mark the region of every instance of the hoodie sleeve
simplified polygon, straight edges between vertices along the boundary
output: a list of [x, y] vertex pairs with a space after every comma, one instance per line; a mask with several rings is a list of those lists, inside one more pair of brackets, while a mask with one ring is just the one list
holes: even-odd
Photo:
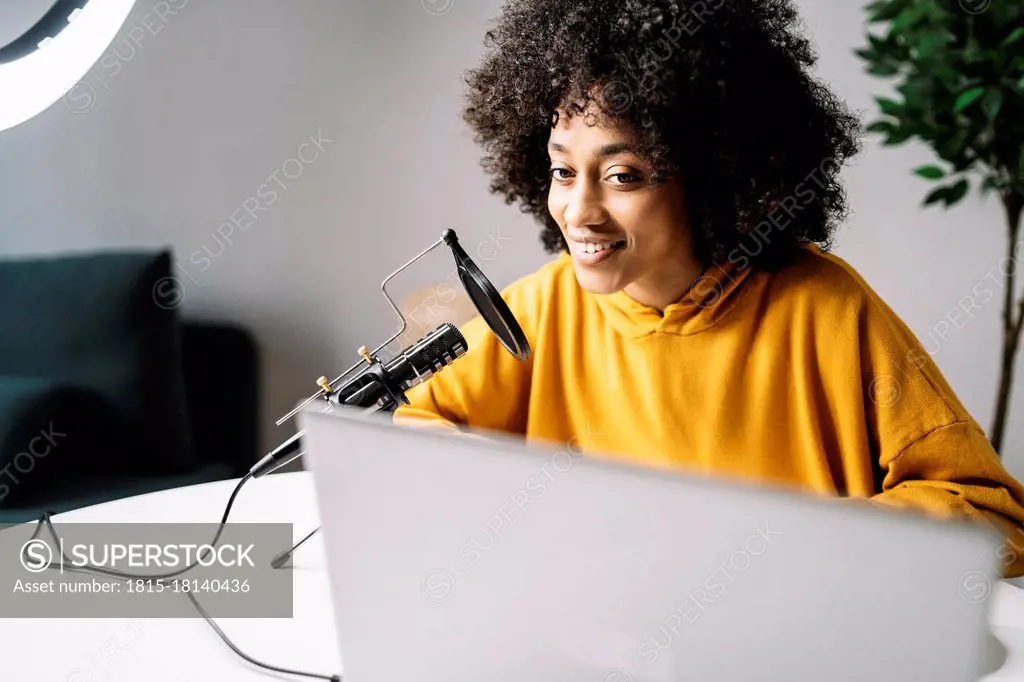
[[936, 429], [908, 445], [886, 465], [881, 492], [872, 497], [873, 501], [892, 507], [918, 509], [934, 517], [948, 519], [960, 517], [996, 529], [1007, 541], [997, 554], [1003, 566], [995, 566], [1007, 577], [1018, 577], [1024, 574], [1024, 489], [1007, 471], [980, 428], [973, 422], [959, 421]]
[[[465, 355], [423, 383], [406, 392], [410, 404], [399, 407], [393, 415], [394, 423], [457, 432], [464, 426], [514, 433], [525, 434], [533, 363], [533, 356], [524, 361], [519, 361], [503, 347], [481, 317], [477, 316], [461, 327], [468, 349]], [[522, 328], [534, 352], [541, 291], [535, 275], [514, 283], [501, 293]]]
[[919, 510], [936, 519], [966, 519], [999, 532], [1007, 543], [998, 552], [1005, 578], [1024, 575], [1024, 487], [1010, 475], [981, 428], [963, 406], [929, 354], [897, 315], [873, 293], [872, 300], [865, 310], [861, 332], [861, 367], [865, 401], [875, 455], [876, 489], [871, 501], [891, 507]]

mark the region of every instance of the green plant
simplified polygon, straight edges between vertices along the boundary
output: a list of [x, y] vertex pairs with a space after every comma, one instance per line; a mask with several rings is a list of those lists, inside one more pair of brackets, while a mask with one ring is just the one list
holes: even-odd
[[[879, 0], [867, 5], [868, 45], [855, 53], [866, 62], [868, 74], [893, 80], [897, 97], [875, 97], [882, 118], [871, 123], [866, 130], [884, 135], [883, 145], [898, 145], [917, 138], [930, 146], [941, 161], [914, 169], [916, 175], [939, 184], [926, 195], [923, 205], [951, 207], [961, 201], [976, 182], [982, 197], [996, 191], [1004, 207], [1007, 221], [1009, 259], [1005, 259], [1001, 365], [994, 420], [988, 438], [999, 452], [1006, 425], [1015, 360], [1024, 326], [1024, 299], [1016, 300], [1017, 259], [1024, 256], [1024, 243], [1018, 244], [1024, 200], [1024, 0]], [[872, 33], [871, 26], [882, 29]]]

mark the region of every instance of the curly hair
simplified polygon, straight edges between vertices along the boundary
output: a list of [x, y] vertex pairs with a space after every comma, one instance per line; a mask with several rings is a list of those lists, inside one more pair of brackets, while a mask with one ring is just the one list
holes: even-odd
[[[541, 241], [549, 254], [568, 248], [546, 205], [551, 181], [547, 142], [561, 109], [568, 116], [597, 111], [602, 118], [624, 126], [653, 170], [652, 185], [677, 176], [686, 192], [689, 224], [698, 258], [707, 265], [725, 258], [775, 209], [786, 205], [790, 221], [761, 245], [753, 261], [768, 265], [781, 263], [797, 244], [813, 242], [828, 250], [833, 233], [846, 214], [846, 197], [837, 175], [843, 161], [859, 150], [859, 123], [840, 100], [807, 73], [817, 58], [808, 40], [799, 33], [797, 13], [790, 0], [510, 0], [484, 39], [488, 52], [479, 67], [466, 74], [467, 102], [463, 115], [485, 152], [481, 165], [493, 177], [489, 190], [542, 222]], [[792, 195], [815, 174], [814, 187], [798, 203]]]

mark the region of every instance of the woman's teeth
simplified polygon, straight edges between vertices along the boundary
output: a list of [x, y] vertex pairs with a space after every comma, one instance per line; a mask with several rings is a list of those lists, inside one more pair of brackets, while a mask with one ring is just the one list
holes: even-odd
[[616, 242], [608, 242], [599, 244], [574, 242], [574, 247], [581, 253], [596, 253], [613, 248], [621, 244], [623, 242], [620, 241]]

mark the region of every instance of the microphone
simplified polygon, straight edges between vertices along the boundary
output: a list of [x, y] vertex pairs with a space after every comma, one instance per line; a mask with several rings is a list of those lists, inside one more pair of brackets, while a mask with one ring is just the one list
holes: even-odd
[[468, 345], [460, 330], [450, 323], [444, 323], [402, 351], [386, 365], [376, 360], [329, 397], [330, 403], [361, 407], [373, 407], [393, 411], [400, 402], [408, 403], [404, 396], [405, 391], [423, 382], [466, 353]]
[[[418, 341], [385, 365], [362, 347], [359, 352], [367, 364], [358, 375], [335, 392], [333, 386], [359, 368], [361, 363], [355, 364], [332, 382], [323, 377], [318, 382], [322, 389], [279, 420], [278, 426], [318, 399], [326, 398], [329, 403], [366, 407], [367, 411], [396, 409], [400, 401], [408, 404], [404, 391], [426, 380], [466, 352], [467, 345], [459, 330], [446, 323]], [[405, 330], [405, 318], [387, 292], [386, 285], [390, 280], [429, 252], [443, 244], [449, 247], [456, 265], [456, 270], [465, 290], [482, 318], [504, 348], [519, 361], [529, 360], [532, 351], [523, 330], [498, 291], [460, 245], [454, 230], [448, 229], [442, 233], [441, 238], [387, 277], [381, 285], [382, 292], [394, 311], [402, 319]], [[300, 447], [301, 430], [249, 470], [255, 479], [271, 472], [304, 454]], [[295, 550], [320, 530], [319, 525], [292, 547], [277, 554], [271, 561], [272, 568], [279, 569], [287, 563]], [[400, 331], [375, 349], [374, 354], [397, 337]]]
[[[467, 342], [458, 328], [449, 323], [444, 323], [402, 351], [386, 364], [375, 358], [345, 384], [329, 395], [328, 400], [331, 404], [353, 406], [392, 411], [401, 403], [409, 404], [404, 392], [425, 381], [465, 354], [468, 349]], [[252, 478], [260, 478], [303, 455], [300, 431], [287, 440], [252, 467], [249, 472]]]

